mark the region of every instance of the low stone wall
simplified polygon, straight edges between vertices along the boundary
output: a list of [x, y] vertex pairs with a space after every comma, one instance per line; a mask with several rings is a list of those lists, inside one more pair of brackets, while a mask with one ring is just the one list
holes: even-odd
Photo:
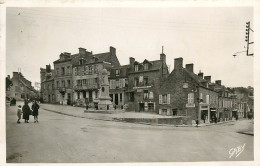
[[138, 123], [145, 123], [158, 124], [162, 124], [179, 125], [192, 125], [192, 118], [190, 117], [174, 117], [172, 118], [112, 118], [115, 120], [123, 121], [127, 122]]

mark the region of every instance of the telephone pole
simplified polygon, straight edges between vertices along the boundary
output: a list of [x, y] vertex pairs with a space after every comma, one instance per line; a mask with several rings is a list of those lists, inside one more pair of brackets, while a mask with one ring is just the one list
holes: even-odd
[[251, 53], [253, 54], [249, 54], [249, 45], [254, 43], [255, 42], [250, 42], [250, 31], [254, 32], [250, 27], [250, 21], [246, 22], [246, 33], [245, 40], [247, 43], [247, 48], [246, 53], [247, 51], [247, 56], [252, 56], [255, 54]]

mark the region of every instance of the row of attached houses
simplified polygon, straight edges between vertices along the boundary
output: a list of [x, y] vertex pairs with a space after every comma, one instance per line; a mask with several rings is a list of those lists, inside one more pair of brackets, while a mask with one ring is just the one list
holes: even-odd
[[187, 64], [183, 68], [183, 58], [178, 58], [174, 59], [174, 69], [170, 74], [166, 60], [166, 55], [162, 52], [159, 57], [159, 60], [150, 61], [146, 59], [141, 62], [136, 61], [134, 57], [129, 57], [129, 64], [125, 65], [120, 65], [116, 53], [116, 49], [111, 46], [109, 52], [98, 54], [94, 54], [83, 48], [79, 48], [79, 52], [72, 55], [66, 52], [60, 54], [59, 60], [54, 61], [54, 70], [48, 64], [45, 69], [41, 68], [41, 87], [42, 99], [46, 102], [82, 106], [88, 105], [92, 103], [96, 106], [99, 101], [101, 85], [100, 87], [101, 72], [104, 68], [109, 72], [109, 95], [115, 108], [124, 108], [129, 111], [144, 112], [150, 112], [163, 115], [178, 116], [190, 116], [194, 119], [204, 120], [208, 122], [212, 122], [216, 120], [227, 120], [239, 114], [235, 108], [237, 105], [237, 99], [235, 95], [232, 95], [230, 90], [221, 84], [221, 79], [211, 83], [211, 76], [205, 76], [202, 72], [195, 74], [193, 70], [194, 64]]

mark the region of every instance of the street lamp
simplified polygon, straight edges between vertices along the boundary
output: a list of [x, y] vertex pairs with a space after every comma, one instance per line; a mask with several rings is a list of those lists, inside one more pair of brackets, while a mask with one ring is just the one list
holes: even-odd
[[237, 55], [237, 54], [245, 52], [248, 52], [246, 51], [239, 51], [241, 52], [237, 52], [233, 54], [234, 58], [239, 55]]

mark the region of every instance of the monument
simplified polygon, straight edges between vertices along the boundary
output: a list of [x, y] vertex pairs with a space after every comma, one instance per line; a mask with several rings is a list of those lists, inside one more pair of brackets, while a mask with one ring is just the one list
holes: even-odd
[[100, 87], [101, 85], [100, 94], [98, 105], [98, 110], [111, 110], [115, 109], [113, 107], [113, 103], [112, 105], [111, 99], [109, 95], [109, 86], [108, 75], [108, 71], [105, 69], [103, 69], [101, 73], [101, 77], [100, 80], [101, 78], [100, 82], [101, 80]]

